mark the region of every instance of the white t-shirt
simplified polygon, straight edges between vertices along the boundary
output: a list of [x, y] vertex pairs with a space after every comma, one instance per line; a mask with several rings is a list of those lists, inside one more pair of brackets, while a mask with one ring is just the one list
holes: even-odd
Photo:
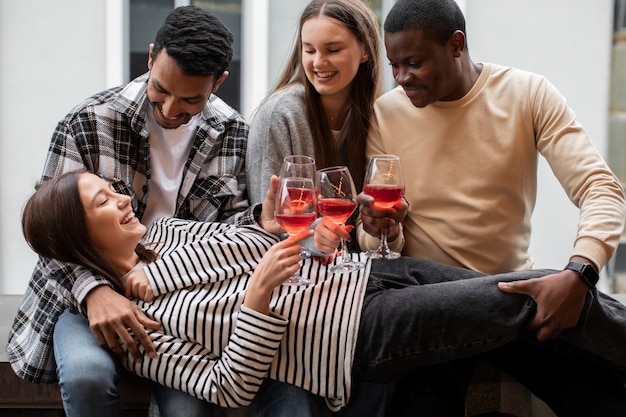
[[147, 126], [150, 136], [150, 155], [151, 183], [147, 206], [141, 222], [148, 227], [157, 219], [164, 216], [174, 216], [176, 209], [177, 198], [181, 183], [185, 165], [188, 159], [193, 143], [194, 134], [198, 121], [199, 115], [195, 115], [186, 123], [175, 129], [165, 129], [156, 122], [153, 112], [148, 111]]

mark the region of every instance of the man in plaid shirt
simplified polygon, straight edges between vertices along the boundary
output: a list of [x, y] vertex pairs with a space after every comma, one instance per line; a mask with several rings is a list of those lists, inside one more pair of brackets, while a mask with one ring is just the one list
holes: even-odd
[[[228, 75], [227, 69], [232, 57], [232, 35], [214, 15], [196, 7], [190, 6], [173, 9], [150, 47], [148, 66], [150, 71], [127, 84], [98, 93], [79, 104], [58, 125], [52, 138], [42, 179], [48, 179], [70, 170], [85, 169], [110, 180], [114, 189], [132, 196], [134, 212], [146, 225], [165, 215], [194, 220], [221, 221], [237, 224], [253, 223], [261, 207], [248, 207], [244, 168], [248, 126], [239, 114], [213, 94]], [[32, 382], [60, 382], [66, 416], [122, 416], [117, 390], [119, 361], [108, 349], [121, 354], [120, 341], [138, 356], [140, 343], [149, 354], [154, 348], [143, 327], [158, 328], [160, 324], [150, 320], [134, 304], [113, 289], [110, 282], [84, 268], [45, 259], [39, 259], [14, 323], [7, 348], [14, 371], [22, 378]], [[211, 405], [183, 393], [155, 386], [155, 395], [163, 416], [179, 414], [183, 409], [187, 416], [211, 416], [215, 410]], [[61, 295], [50, 283], [58, 280], [64, 290]]]

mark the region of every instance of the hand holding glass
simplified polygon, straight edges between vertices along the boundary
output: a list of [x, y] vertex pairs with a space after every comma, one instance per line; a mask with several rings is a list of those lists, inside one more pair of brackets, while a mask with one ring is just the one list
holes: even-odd
[[[323, 169], [318, 171], [316, 180], [318, 212], [340, 226], [344, 226], [347, 220], [357, 207], [355, 199], [356, 192], [352, 177], [347, 167], [342, 166]], [[341, 262], [332, 267], [330, 271], [337, 272], [352, 271], [362, 269], [364, 264], [360, 262], [353, 262], [344, 242], [343, 238], [341, 241]]]
[[[393, 155], [373, 155], [370, 159], [364, 183], [364, 193], [374, 198], [375, 202], [374, 205], [378, 208], [385, 209], [392, 208], [404, 195], [405, 189], [400, 161], [400, 157]], [[380, 246], [375, 250], [368, 251], [369, 258], [395, 259], [401, 256], [399, 253], [391, 250], [388, 246], [387, 239], [387, 232], [386, 228], [381, 228]]]
[[[308, 178], [296, 178], [289, 177], [282, 178], [276, 195], [275, 216], [276, 221], [282, 226], [289, 235], [294, 235], [306, 230], [312, 224], [316, 218], [316, 204], [315, 187], [312, 179]], [[296, 273], [286, 281], [286, 284], [295, 285], [305, 285], [311, 282]]]

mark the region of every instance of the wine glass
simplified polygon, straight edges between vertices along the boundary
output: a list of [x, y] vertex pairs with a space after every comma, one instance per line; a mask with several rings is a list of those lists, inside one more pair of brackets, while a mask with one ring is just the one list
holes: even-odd
[[[295, 235], [305, 230], [313, 223], [316, 218], [316, 205], [315, 186], [313, 180], [309, 178], [286, 177], [281, 179], [279, 187], [276, 194], [275, 217], [276, 221], [282, 226], [289, 235]], [[308, 279], [301, 277], [298, 273], [294, 273], [285, 283], [291, 285], [305, 285], [311, 283]]]
[[[347, 167], [343, 166], [337, 166], [318, 170], [316, 179], [317, 199], [318, 212], [331, 220], [340, 226], [344, 226], [347, 220], [357, 207], [357, 204], [355, 200], [356, 192], [353, 180]], [[331, 271], [335, 272], [354, 271], [363, 268], [364, 264], [360, 262], [354, 262], [347, 250], [345, 241], [341, 239], [341, 261], [332, 267]]]
[[313, 158], [305, 155], [291, 155], [283, 158], [283, 161], [280, 172], [280, 177], [298, 177], [309, 178], [314, 180], [316, 172], [315, 161]]
[[[315, 179], [316, 169], [315, 160], [311, 157], [304, 155], [291, 155], [283, 158], [283, 161], [280, 172], [280, 178], [295, 177], [309, 178], [313, 181]], [[302, 259], [306, 259], [311, 257], [310, 251], [302, 247], [301, 254]]]
[[[364, 193], [374, 198], [375, 202], [374, 207], [385, 209], [393, 207], [404, 195], [405, 189], [400, 161], [400, 157], [393, 155], [374, 155], [370, 158], [364, 184]], [[387, 241], [387, 233], [386, 228], [381, 229], [380, 244], [377, 249], [366, 252], [370, 258], [395, 259], [401, 256], [399, 253], [391, 250], [388, 246]]]

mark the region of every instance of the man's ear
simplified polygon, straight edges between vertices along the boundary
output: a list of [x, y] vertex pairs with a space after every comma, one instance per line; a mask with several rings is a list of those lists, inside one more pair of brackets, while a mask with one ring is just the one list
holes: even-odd
[[460, 56], [465, 49], [465, 35], [461, 30], [456, 30], [450, 37], [448, 41], [448, 45], [449, 45], [453, 53], [456, 57]]
[[219, 88], [221, 85], [225, 80], [228, 77], [229, 73], [228, 71], [224, 71], [220, 77], [214, 82], [212, 93], [216, 93]]
[[153, 51], [154, 45], [152, 42], [149, 46], [149, 53], [147, 65], [147, 66], [150, 71], [153, 63]]

